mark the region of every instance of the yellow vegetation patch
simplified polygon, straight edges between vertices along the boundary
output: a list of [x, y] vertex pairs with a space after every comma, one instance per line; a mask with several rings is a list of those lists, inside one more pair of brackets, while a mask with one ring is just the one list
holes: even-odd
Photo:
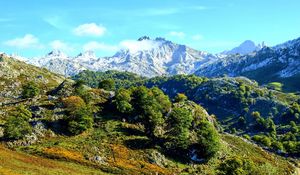
[[90, 167], [84, 166], [74, 163], [55, 160], [51, 160], [46, 158], [39, 157], [26, 154], [10, 150], [1, 145], [0, 146], [0, 174], [7, 175], [19, 175], [23, 174], [38, 175], [50, 175], [54, 174], [65, 175], [77, 175], [88, 174], [99, 175], [106, 174], [99, 170]]
[[81, 153], [73, 151], [70, 151], [63, 148], [57, 147], [49, 147], [47, 148], [43, 148], [43, 153], [44, 153], [52, 157], [52, 156], [58, 158], [63, 158], [68, 160], [72, 160], [75, 161], [80, 162], [84, 161], [83, 155]]
[[111, 144], [112, 157], [108, 160], [110, 165], [113, 166], [130, 171], [131, 174], [157, 174], [155, 173], [162, 174], [172, 174], [169, 170], [161, 167], [155, 164], [152, 164], [143, 160], [136, 158], [141, 156], [136, 154], [138, 154], [138, 153], [122, 145]]

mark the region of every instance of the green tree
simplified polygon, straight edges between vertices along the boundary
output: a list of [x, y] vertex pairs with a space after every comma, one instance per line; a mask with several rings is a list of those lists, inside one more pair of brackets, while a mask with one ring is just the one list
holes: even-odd
[[33, 82], [30, 82], [28, 83], [23, 86], [22, 97], [25, 98], [32, 98], [39, 94], [40, 90], [37, 85]]
[[101, 81], [100, 80], [98, 87], [98, 88], [110, 91], [113, 90], [115, 90], [115, 81], [112, 79], [106, 79]]
[[121, 88], [122, 89], [119, 89], [116, 93], [114, 101], [113, 101], [118, 111], [122, 113], [129, 113], [133, 111], [133, 106], [129, 103], [131, 103], [131, 94], [130, 90], [125, 89]]
[[77, 80], [73, 86], [75, 88], [74, 92], [74, 96], [75, 95], [82, 97], [85, 95], [85, 91], [84, 86], [85, 82], [82, 80]]
[[67, 127], [69, 132], [72, 134], [76, 135], [81, 133], [88, 129], [92, 128], [93, 124], [93, 116], [91, 107], [87, 105], [86, 104], [82, 98], [77, 96], [71, 96], [63, 99], [64, 106], [65, 106], [67, 111], [67, 115], [64, 120], [67, 122]]
[[178, 147], [181, 151], [187, 149], [190, 144], [190, 127], [192, 126], [192, 122], [193, 118], [191, 111], [187, 110], [188, 109], [177, 107], [173, 107], [172, 111], [168, 117], [168, 121], [170, 130], [168, 133], [168, 138], [169, 136], [170, 142], [168, 143], [168, 147], [176, 150]]
[[166, 113], [169, 112], [170, 108], [171, 108], [172, 104], [168, 96], [163, 93], [163, 91], [156, 87], [154, 87], [149, 90], [151, 91], [156, 102], [159, 103], [159, 108], [161, 109], [159, 109], [162, 113]]
[[24, 108], [26, 107], [22, 106], [18, 106], [16, 110], [13, 115], [9, 117], [4, 126], [4, 136], [10, 139], [19, 139], [23, 138], [26, 134], [28, 134], [32, 132], [32, 128], [30, 124], [29, 125], [29, 120], [32, 116], [31, 112]]
[[216, 154], [220, 148], [220, 138], [217, 131], [213, 125], [207, 121], [202, 121], [197, 127], [196, 134], [197, 132], [198, 141], [196, 145], [196, 148], [200, 155], [201, 155], [204, 157], [210, 158]]
[[132, 89], [132, 104], [134, 108], [134, 113], [139, 117], [138, 121], [143, 123], [145, 130], [146, 133], [149, 137], [154, 138], [158, 136], [161, 132], [163, 123], [164, 123], [164, 113], [168, 112], [171, 105], [169, 98], [165, 95], [164, 95], [162, 91], [157, 88], [155, 88], [149, 89], [143, 86], [139, 86], [141, 87], [136, 87]]
[[93, 118], [91, 110], [87, 107], [81, 107], [72, 112], [66, 119], [66, 120], [68, 124], [68, 131], [72, 134], [76, 135], [81, 133], [87, 130], [88, 129], [92, 128], [93, 124]]

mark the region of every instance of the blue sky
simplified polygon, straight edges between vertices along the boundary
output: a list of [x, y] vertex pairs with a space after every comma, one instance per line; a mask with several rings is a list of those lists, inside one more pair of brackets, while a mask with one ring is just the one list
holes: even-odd
[[216, 53], [233, 47], [248, 39], [258, 42], [265, 41], [267, 45], [275, 45], [288, 40], [300, 37], [300, 15], [299, 10], [300, 0], [111, 0], [107, 1], [97, 0], [20, 0], [2, 0], [0, 4], [1, 8], [0, 19], [0, 50], [10, 54], [15, 53], [26, 57], [41, 56], [54, 49], [59, 49], [73, 56], [85, 50], [95, 50], [98, 56], [111, 56], [122, 46], [145, 35], [152, 37], [162, 37], [180, 44], [185, 44], [196, 49]]

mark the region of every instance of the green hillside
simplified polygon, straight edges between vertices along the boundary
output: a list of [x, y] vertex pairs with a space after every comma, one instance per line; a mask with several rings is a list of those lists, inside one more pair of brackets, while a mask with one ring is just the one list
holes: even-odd
[[[178, 76], [147, 79], [131, 74], [124, 74], [116, 72], [103, 73], [95, 78], [87, 77], [90, 82], [66, 80], [59, 76], [10, 58], [4, 58], [1, 63], [11, 71], [1, 73], [17, 72], [22, 67], [26, 81], [14, 75], [3, 83], [6, 94], [16, 94], [4, 96], [6, 101], [1, 107], [0, 137], [2, 144], [0, 148], [0, 173], [5, 174], [126, 174], [227, 174], [229, 172], [237, 172], [241, 174], [291, 174], [295, 172], [297, 164], [296, 160], [282, 157], [271, 152], [266, 151], [246, 139], [222, 132], [231, 128], [233, 124], [214, 114], [208, 103], [201, 103], [196, 99], [202, 99], [200, 88], [209, 87], [214, 95], [222, 97], [220, 92], [236, 93], [236, 83], [242, 81], [248, 86], [253, 83], [249, 80], [229, 79], [213, 80], [191, 76]], [[278, 92], [273, 93], [287, 106], [298, 98], [295, 96]], [[6, 88], [14, 79], [18, 85], [17, 90]], [[269, 92], [269, 90], [260, 88], [254, 82], [253, 89]], [[226, 90], [222, 89], [225, 82], [232, 84]], [[35, 78], [40, 75], [45, 78], [41, 82]], [[236, 133], [238, 134], [249, 131], [243, 128]], [[219, 114], [227, 106], [220, 105]], [[86, 86], [94, 80], [94, 87]], [[265, 92], [259, 97], [265, 97]], [[284, 146], [283, 151], [289, 151]], [[272, 141], [276, 141], [276, 136]]]

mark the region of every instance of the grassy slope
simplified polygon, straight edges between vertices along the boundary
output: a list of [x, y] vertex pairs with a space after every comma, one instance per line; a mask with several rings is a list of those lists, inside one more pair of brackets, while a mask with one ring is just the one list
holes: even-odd
[[[217, 155], [208, 162], [203, 164], [196, 164], [192, 166], [166, 156], [164, 161], [168, 164], [164, 167], [162, 167], [150, 162], [148, 158], [151, 152], [161, 150], [158, 146], [148, 144], [148, 139], [138, 129], [137, 125], [130, 124], [115, 120], [110, 119], [101, 123], [101, 126], [93, 130], [77, 136], [71, 137], [66, 137], [46, 138], [39, 143], [28, 147], [18, 147], [17, 150], [21, 150], [33, 154], [56, 159], [69, 161], [96, 167], [106, 172], [116, 174], [155, 174], [157, 171], [160, 174], [169, 174], [173, 173], [180, 174], [193, 174], [197, 173], [204, 174], [215, 174], [220, 163], [229, 157], [236, 156], [252, 160], [262, 173], [270, 171], [270, 174], [291, 174], [294, 170], [293, 166], [285, 159], [279, 156], [267, 152], [255, 145], [244, 141], [239, 137], [228, 135], [222, 135], [222, 148]], [[105, 159], [106, 164], [97, 164], [85, 158], [92, 155], [99, 155]]]
[[81, 165], [75, 163], [55, 160], [30, 155], [10, 150], [0, 145], [0, 174], [7, 175], [12, 175], [23, 174], [25, 173], [29, 175], [53, 175], [57, 174], [62, 175], [67, 175], [71, 174], [77, 175], [84, 174], [102, 175], [106, 174], [94, 168]]
[[[65, 79], [63, 76], [56, 74], [52, 73], [48, 70], [36, 67], [6, 56], [0, 56], [3, 59], [0, 62], [0, 90], [3, 94], [0, 94], [0, 100], [7, 98], [18, 97], [21, 93], [22, 85], [23, 85], [31, 81], [35, 82], [43, 91], [43, 92], [57, 86], [59, 84]], [[9, 94], [8, 97], [4, 97], [6, 96], [5, 92]]]

